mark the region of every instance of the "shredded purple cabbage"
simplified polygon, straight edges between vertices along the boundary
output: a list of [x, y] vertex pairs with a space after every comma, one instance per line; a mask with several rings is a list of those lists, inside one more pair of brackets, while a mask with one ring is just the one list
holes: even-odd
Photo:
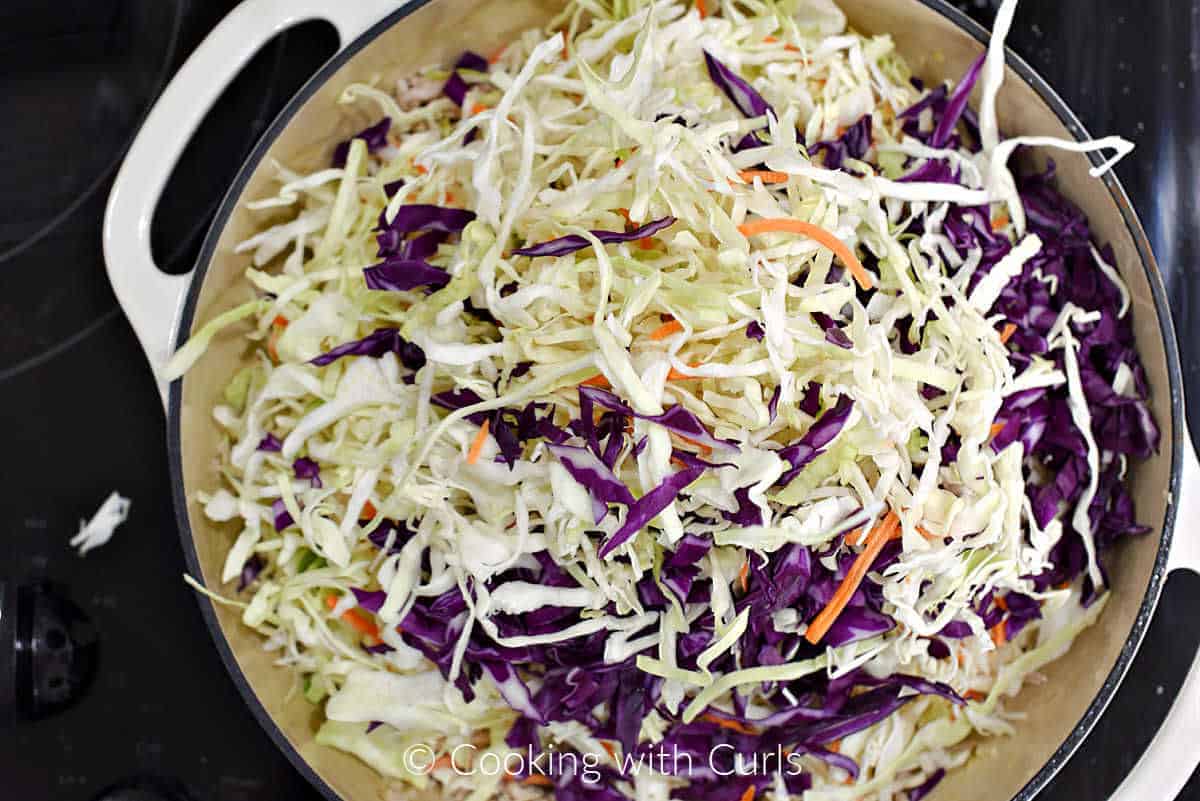
[[[535, 245], [525, 247], [513, 251], [513, 255], [532, 257], [541, 257], [550, 256], [557, 257], [567, 255], [589, 247], [591, 243], [581, 235], [567, 235]], [[604, 244], [638, 241], [650, 237], [676, 223], [676, 217], [667, 216], [647, 223], [627, 232], [621, 232], [594, 230], [589, 232]]]
[[354, 139], [362, 139], [366, 144], [368, 152], [374, 152], [383, 147], [387, 144], [387, 136], [392, 122], [389, 117], [385, 117], [377, 123], [364, 129], [349, 139], [338, 144], [335, 148], [332, 160], [332, 167], [340, 168], [345, 167], [351, 143]]

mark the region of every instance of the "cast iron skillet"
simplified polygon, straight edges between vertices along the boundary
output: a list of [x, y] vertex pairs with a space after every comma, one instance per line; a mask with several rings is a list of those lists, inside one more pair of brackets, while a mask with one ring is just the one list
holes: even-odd
[[[244, 261], [231, 252], [256, 226], [243, 201], [266, 194], [270, 173], [268, 156], [300, 169], [326, 163], [332, 144], [371, 120], [336, 107], [336, 97], [345, 84], [379, 73], [393, 78], [431, 63], [450, 63], [465, 48], [488, 52], [522, 29], [544, 22], [560, 3], [553, 0], [417, 0], [385, 14], [392, 2], [359, 0], [350, 11], [334, 0], [248, 0], [221, 23], [183, 68], [148, 119], [114, 185], [105, 226], [105, 245], [111, 281], [155, 369], [161, 366], [175, 337], [185, 341], [195, 325], [245, 299]], [[1113, 596], [1099, 623], [1081, 636], [1069, 654], [1046, 669], [1048, 683], [1024, 689], [1015, 706], [1027, 715], [1016, 736], [986, 741], [969, 765], [950, 774], [933, 797], [1030, 801], [1075, 750], [1112, 697], [1141, 640], [1169, 567], [1200, 564], [1200, 548], [1190, 540], [1171, 550], [1173, 524], [1180, 507], [1197, 503], [1200, 479], [1189, 447], [1185, 455], [1181, 375], [1168, 303], [1148, 242], [1121, 186], [1110, 172], [1101, 182], [1087, 177], [1084, 157], [1060, 158], [1060, 187], [1088, 215], [1098, 239], [1111, 243], [1133, 296], [1136, 336], [1151, 382], [1153, 410], [1165, 436], [1159, 453], [1133, 471], [1133, 489], [1139, 515], [1156, 533], [1120, 546], [1112, 568]], [[192, 276], [167, 277], [156, 270], [148, 248], [149, 221], [163, 184], [176, 156], [224, 83], [272, 33], [314, 16], [332, 20], [346, 46], [311, 79], [281, 113], [248, 158], [217, 213]], [[314, 744], [312, 710], [292, 689], [294, 676], [273, 666], [257, 635], [240, 625], [236, 612], [200, 599], [201, 608], [226, 666], [253, 713], [290, 760], [327, 798], [378, 799], [381, 778], [350, 756]], [[214, 486], [216, 433], [209, 411], [246, 356], [239, 330], [218, 338], [190, 374], [169, 387], [169, 457], [181, 534], [190, 573], [217, 589], [223, 556], [236, 533], [206, 521], [191, 498], [196, 489]], [[846, 0], [840, 4], [859, 30], [891, 34], [916, 71], [928, 79], [958, 78], [987, 40], [987, 32], [940, 0]], [[1191, 747], [1199, 733], [1200, 670], [1195, 664], [1159, 737], [1117, 794], [1122, 798], [1169, 797], [1184, 784], [1198, 756]], [[999, 99], [1000, 127], [1011, 133], [1090, 138], [1062, 100], [1021, 60], [1009, 52], [1007, 80]], [[1179, 490], [1191, 485], [1182, 503]]]

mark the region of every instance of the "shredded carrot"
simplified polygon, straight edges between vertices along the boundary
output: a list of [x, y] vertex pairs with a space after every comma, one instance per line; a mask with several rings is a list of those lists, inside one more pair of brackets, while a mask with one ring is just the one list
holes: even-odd
[[986, 696], [978, 690], [969, 690], [962, 695], [966, 699], [972, 701], [982, 701]]
[[1006, 424], [1003, 422], [997, 422], [992, 424], [989, 430], [989, 440], [995, 437], [1004, 429]]
[[605, 740], [601, 740], [600, 742], [602, 746], [611, 758], [615, 761], [616, 757], [615, 749], [613, 747], [609, 742]]
[[[380, 633], [378, 627], [368, 619], [364, 617], [355, 609], [349, 609], [341, 615], [341, 619], [355, 629], [366, 636], [378, 639]], [[335, 594], [331, 594], [326, 597], [326, 607], [331, 610], [338, 605], [339, 599]]]
[[553, 780], [548, 776], [540, 774], [532, 774], [522, 779], [522, 784], [545, 787], [549, 787], [551, 788], [555, 786]]
[[1064, 581], [1054, 587], [1057, 590], [1063, 590], [1069, 588], [1070, 584], [1070, 581]]
[[272, 325], [278, 327], [285, 327], [289, 324], [289, 320], [282, 315], [277, 315], [272, 322]]
[[1008, 611], [1008, 605], [1005, 596], [997, 596], [994, 601], [997, 607], [1003, 611]]
[[[671, 368], [667, 376], [667, 381], [682, 380], [699, 380], [703, 378], [703, 376], [696, 376], [682, 373], [674, 368]], [[700, 366], [701, 362], [698, 361], [689, 363], [689, 367], [694, 369]]]
[[834, 753], [840, 753], [841, 743], [842, 745], [842, 741], [840, 738], [826, 745], [826, 749]]
[[859, 527], [846, 534], [845, 539], [846, 544], [853, 546], [857, 546], [863, 540], [863, 531], [861, 527]]
[[472, 107], [471, 112], [472, 116], [479, 114], [489, 109], [490, 107], [484, 104], [476, 102]]
[[[695, 7], [700, 19], [705, 19], [707, 16], [707, 10], [705, 0], [695, 0]], [[747, 801], [744, 798], [743, 801]]]
[[654, 237], [645, 237], [637, 240], [637, 244], [640, 250], [651, 250], [656, 247], [657, 241]]
[[1003, 620], [990, 629], [990, 635], [993, 642], [997, 647], [1001, 646], [1007, 641], [1006, 630], [1007, 621]]
[[754, 801], [756, 793], [756, 786], [752, 784], [745, 789], [739, 801]]
[[655, 340], [660, 340], [684, 330], [683, 326], [677, 319], [672, 319], [662, 324], [649, 334], [650, 339]]
[[756, 729], [748, 725], [735, 720], [730, 720], [719, 717], [711, 713], [706, 713], [700, 716], [700, 719], [739, 733], [749, 735], [758, 735], [760, 732]]
[[1007, 214], [1001, 214], [991, 220], [991, 226], [994, 231], [1002, 229], [1005, 226], [1009, 224], [1010, 220]]
[[488, 56], [488, 61], [491, 65], [497, 63], [503, 56], [508, 46], [507, 43], [500, 46]]
[[471, 446], [467, 456], [467, 464], [473, 464], [477, 463], [487, 437], [490, 425], [490, 420], [486, 419], [483, 422], [477, 435]]
[[940, 536], [932, 533], [920, 525], [916, 526], [916, 531], [923, 537], [928, 540], [933, 540], [940, 539]]
[[867, 537], [866, 545], [856, 558], [849, 571], [829, 602], [809, 625], [805, 635], [807, 641], [814, 644], [820, 641], [846, 606], [862, 582], [875, 559], [887, 542], [895, 536], [899, 529], [899, 520], [894, 511], [889, 511], [882, 522], [873, 529]]
[[580, 383], [584, 386], [592, 386], [609, 389], [611, 385], [607, 378], [602, 374], [598, 374]]
[[1000, 334], [1000, 339], [1001, 343], [1006, 344], [1017, 329], [1017, 327], [1014, 323], [1008, 322], [1002, 327]]
[[415, 165], [415, 168], [418, 173], [423, 175], [428, 173], [428, 168], [422, 165]]
[[778, 42], [777, 38], [771, 35], [764, 36], [763, 42], [769, 44], [773, 44]]
[[378, 513], [376, 508], [368, 498], [364, 503], [360, 511], [359, 516], [360, 521], [373, 519]]
[[866, 289], [872, 288], [873, 282], [870, 275], [849, 247], [829, 231], [811, 223], [790, 218], [768, 218], [754, 221], [738, 226], [739, 232], [748, 237], [769, 232], [785, 232], [794, 233], [809, 237], [829, 249], [844, 262], [861, 288]]
[[753, 183], [754, 179], [759, 179], [765, 184], [769, 184], [786, 183], [790, 177], [788, 173], [768, 170], [743, 170], [738, 172], [739, 177], [747, 183]]
[[434, 761], [429, 768], [428, 773], [438, 769], [453, 766], [453, 760], [449, 754], [443, 754]]
[[444, 196], [444, 201], [443, 205], [448, 206], [456, 201], [456, 197], [453, 192], [447, 191]]
[[628, 209], [624, 208], [615, 209], [619, 215], [622, 216], [626, 223], [633, 224], [631, 219], [629, 213]]
[[748, 592], [750, 566], [749, 557], [743, 563], [739, 571], [738, 582], [743, 593]]

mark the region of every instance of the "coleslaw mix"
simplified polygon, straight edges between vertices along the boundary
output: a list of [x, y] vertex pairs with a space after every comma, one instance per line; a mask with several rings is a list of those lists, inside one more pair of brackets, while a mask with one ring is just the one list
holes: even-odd
[[[237, 530], [221, 580], [235, 582], [243, 617], [325, 714], [318, 741], [354, 754], [393, 781], [475, 800], [553, 791], [559, 799], [918, 799], [970, 755], [972, 738], [1014, 730], [1004, 702], [1098, 617], [1106, 601], [1103, 553], [1119, 537], [1141, 531], [1122, 482], [1128, 462], [1158, 447], [1130, 327], [1128, 291], [1079, 212], [1053, 190], [1053, 166], [1019, 176], [1009, 160], [1017, 146], [1115, 153], [1096, 176], [1132, 147], [1116, 137], [1083, 143], [999, 135], [994, 106], [1015, 2], [1004, 2], [990, 49], [957, 85], [923, 86], [885, 36], [860, 35], [828, 0], [710, 0], [706, 3], [576, 0], [543, 30], [529, 30], [490, 58], [467, 52], [450, 70], [437, 65], [394, 86], [348, 85], [341, 99], [381, 119], [334, 150], [329, 168], [301, 175], [278, 163], [279, 193], [254, 202], [263, 231], [240, 245], [257, 298], [208, 322], [175, 354], [168, 377], [179, 378], [226, 325], [248, 321], [256, 359], [234, 377], [213, 414], [224, 433], [220, 486], [198, 494], [206, 515]], [[582, 757], [591, 768], [471, 773], [471, 763], [551, 753]], [[690, 760], [634, 771], [639, 759], [668, 748]], [[436, 758], [416, 768], [405, 755], [420, 743]], [[978, 115], [966, 102], [977, 83], [983, 90]]]

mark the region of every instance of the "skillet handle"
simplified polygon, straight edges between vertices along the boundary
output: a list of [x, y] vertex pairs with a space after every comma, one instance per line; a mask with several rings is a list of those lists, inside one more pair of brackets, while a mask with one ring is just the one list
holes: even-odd
[[182, 65], [155, 103], [129, 149], [109, 194], [103, 229], [103, 246], [109, 279], [152, 368], [164, 406], [168, 388], [159, 373], [169, 357], [182, 306], [191, 281], [191, 274], [169, 275], [160, 271], [154, 262], [150, 242], [151, 226], [157, 202], [181, 153], [218, 97], [243, 67], [273, 36], [299, 23], [319, 18], [335, 25], [342, 48], [390, 11], [403, 5], [403, 0], [245, 0], [218, 24]]
[[[1132, 770], [1113, 794], [1108, 801], [1144, 801], [1148, 799], [1175, 799], [1188, 781], [1200, 760], [1200, 652], [1198, 652], [1164, 721], [1147, 748]], [[1196, 530], [1196, 521], [1200, 516], [1200, 465], [1185, 429], [1181, 490], [1176, 511], [1176, 525], [1167, 570], [1188, 569], [1200, 574], [1200, 537]]]

